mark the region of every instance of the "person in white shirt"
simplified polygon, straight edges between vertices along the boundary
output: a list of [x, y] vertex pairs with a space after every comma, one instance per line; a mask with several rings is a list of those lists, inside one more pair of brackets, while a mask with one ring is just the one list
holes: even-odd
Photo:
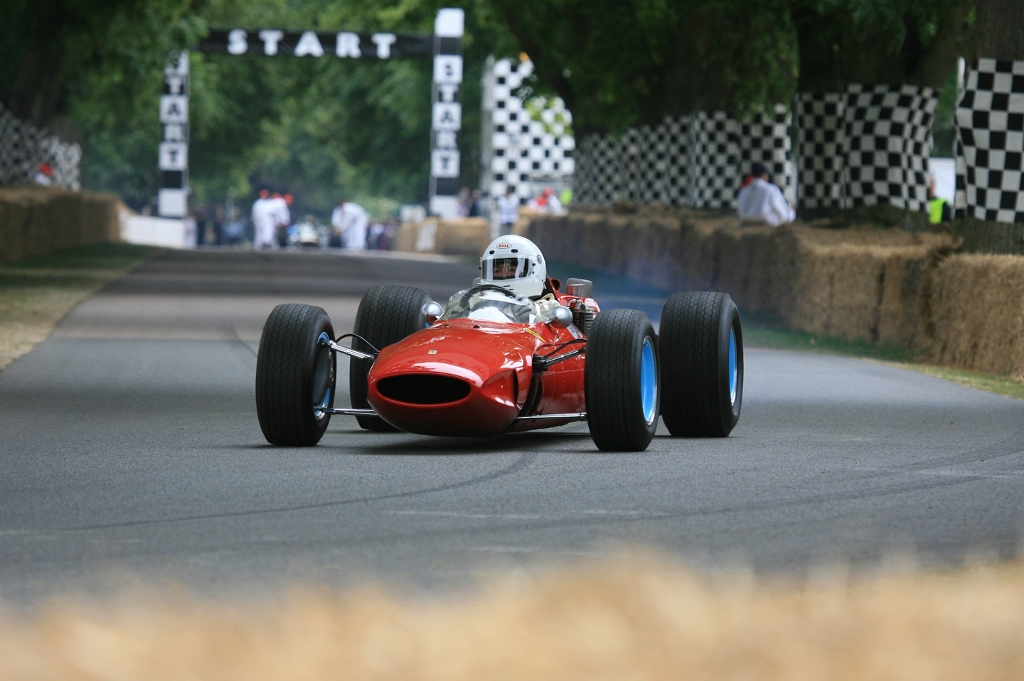
[[253, 248], [258, 251], [265, 247], [270, 248], [276, 247], [276, 235], [277, 217], [274, 213], [274, 204], [267, 189], [262, 189], [253, 204], [251, 216], [254, 228]]
[[270, 200], [270, 208], [274, 221], [274, 237], [278, 246], [285, 247], [287, 243], [288, 229], [291, 224], [290, 211], [291, 195], [287, 194], [283, 196], [275, 192]]
[[518, 211], [520, 204], [518, 198], [514, 196], [514, 188], [508, 185], [505, 196], [500, 196], [496, 199], [498, 216], [499, 230], [499, 235], [507, 235], [511, 234], [515, 223], [518, 218]]
[[752, 170], [752, 180], [740, 190], [737, 201], [739, 215], [741, 222], [763, 222], [775, 227], [793, 221], [796, 216], [795, 211], [788, 203], [779, 187], [769, 182], [769, 171], [763, 164], [755, 163]]
[[331, 224], [341, 235], [344, 248], [348, 250], [365, 250], [369, 216], [366, 210], [354, 203], [342, 198], [332, 213]]

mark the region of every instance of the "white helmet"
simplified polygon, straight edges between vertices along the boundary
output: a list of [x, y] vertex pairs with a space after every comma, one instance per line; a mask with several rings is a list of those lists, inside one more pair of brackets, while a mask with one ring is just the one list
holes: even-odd
[[485, 249], [480, 261], [481, 283], [500, 285], [522, 296], [540, 296], [543, 292], [547, 277], [544, 258], [538, 247], [530, 240], [520, 236], [510, 235], [497, 238]]

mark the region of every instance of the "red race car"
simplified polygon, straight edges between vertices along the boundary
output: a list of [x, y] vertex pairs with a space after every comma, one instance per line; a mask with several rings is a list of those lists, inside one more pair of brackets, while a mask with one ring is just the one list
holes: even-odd
[[[320, 307], [298, 304], [277, 305], [265, 324], [258, 354], [256, 380], [257, 413], [263, 434], [274, 445], [309, 446], [320, 441], [332, 414], [355, 415], [363, 429], [447, 436], [487, 436], [586, 421], [597, 448], [613, 451], [642, 451], [652, 442], [660, 414], [672, 436], [726, 437], [737, 423], [742, 403], [743, 373], [742, 330], [738, 310], [728, 294], [708, 292], [676, 293], [664, 304], [659, 334], [642, 311], [621, 309], [600, 312], [589, 281], [571, 278], [564, 284], [547, 276], [545, 258], [529, 239], [507, 235], [492, 242], [481, 259], [481, 275], [470, 288], [455, 294], [444, 308], [420, 288], [389, 285], [370, 288], [359, 305], [353, 333], [336, 338], [328, 315]], [[335, 408], [337, 352], [350, 356], [349, 386], [352, 408]], [[352, 348], [340, 343], [351, 336]]]

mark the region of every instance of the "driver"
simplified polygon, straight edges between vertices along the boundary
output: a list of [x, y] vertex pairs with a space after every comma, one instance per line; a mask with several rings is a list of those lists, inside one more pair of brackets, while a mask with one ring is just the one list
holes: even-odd
[[520, 236], [508, 235], [494, 240], [485, 250], [480, 260], [480, 284], [490, 284], [504, 287], [518, 295], [531, 298], [535, 300], [542, 295], [547, 278], [545, 260], [538, 247], [530, 240]]

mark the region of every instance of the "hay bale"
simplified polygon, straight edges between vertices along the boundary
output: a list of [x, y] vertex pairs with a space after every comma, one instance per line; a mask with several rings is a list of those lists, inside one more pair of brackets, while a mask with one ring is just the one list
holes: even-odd
[[75, 246], [100, 243], [119, 239], [118, 200], [112, 195], [39, 187], [0, 188], [0, 262], [9, 262], [32, 256], [46, 255], [56, 250]]
[[1009, 376], [1024, 381], [1024, 257], [1009, 255], [954, 255], [944, 260], [936, 267], [930, 304], [934, 330], [933, 358], [941, 364]]
[[920, 348], [927, 342], [926, 337], [930, 314], [928, 304], [934, 271], [941, 257], [948, 254], [947, 250], [928, 245], [892, 248], [884, 255], [885, 274], [879, 312], [877, 341], [881, 343], [911, 348]]
[[21, 196], [4, 196], [0, 200], [6, 207], [4, 218], [6, 224], [4, 240], [4, 259], [8, 262], [18, 261], [26, 257], [25, 242], [27, 224], [30, 212], [30, 207], [27, 200]]
[[392, 245], [393, 250], [397, 251], [410, 252], [414, 251], [417, 239], [419, 223], [407, 222], [403, 222], [399, 227], [393, 238]]
[[729, 226], [718, 230], [715, 234], [716, 246], [718, 253], [718, 270], [714, 288], [727, 292], [742, 306], [755, 311], [764, 311], [771, 298], [771, 267], [775, 241], [773, 228], [764, 226]]
[[449, 255], [468, 255], [479, 256], [491, 241], [489, 222], [483, 218], [462, 218], [438, 221], [434, 252]]

